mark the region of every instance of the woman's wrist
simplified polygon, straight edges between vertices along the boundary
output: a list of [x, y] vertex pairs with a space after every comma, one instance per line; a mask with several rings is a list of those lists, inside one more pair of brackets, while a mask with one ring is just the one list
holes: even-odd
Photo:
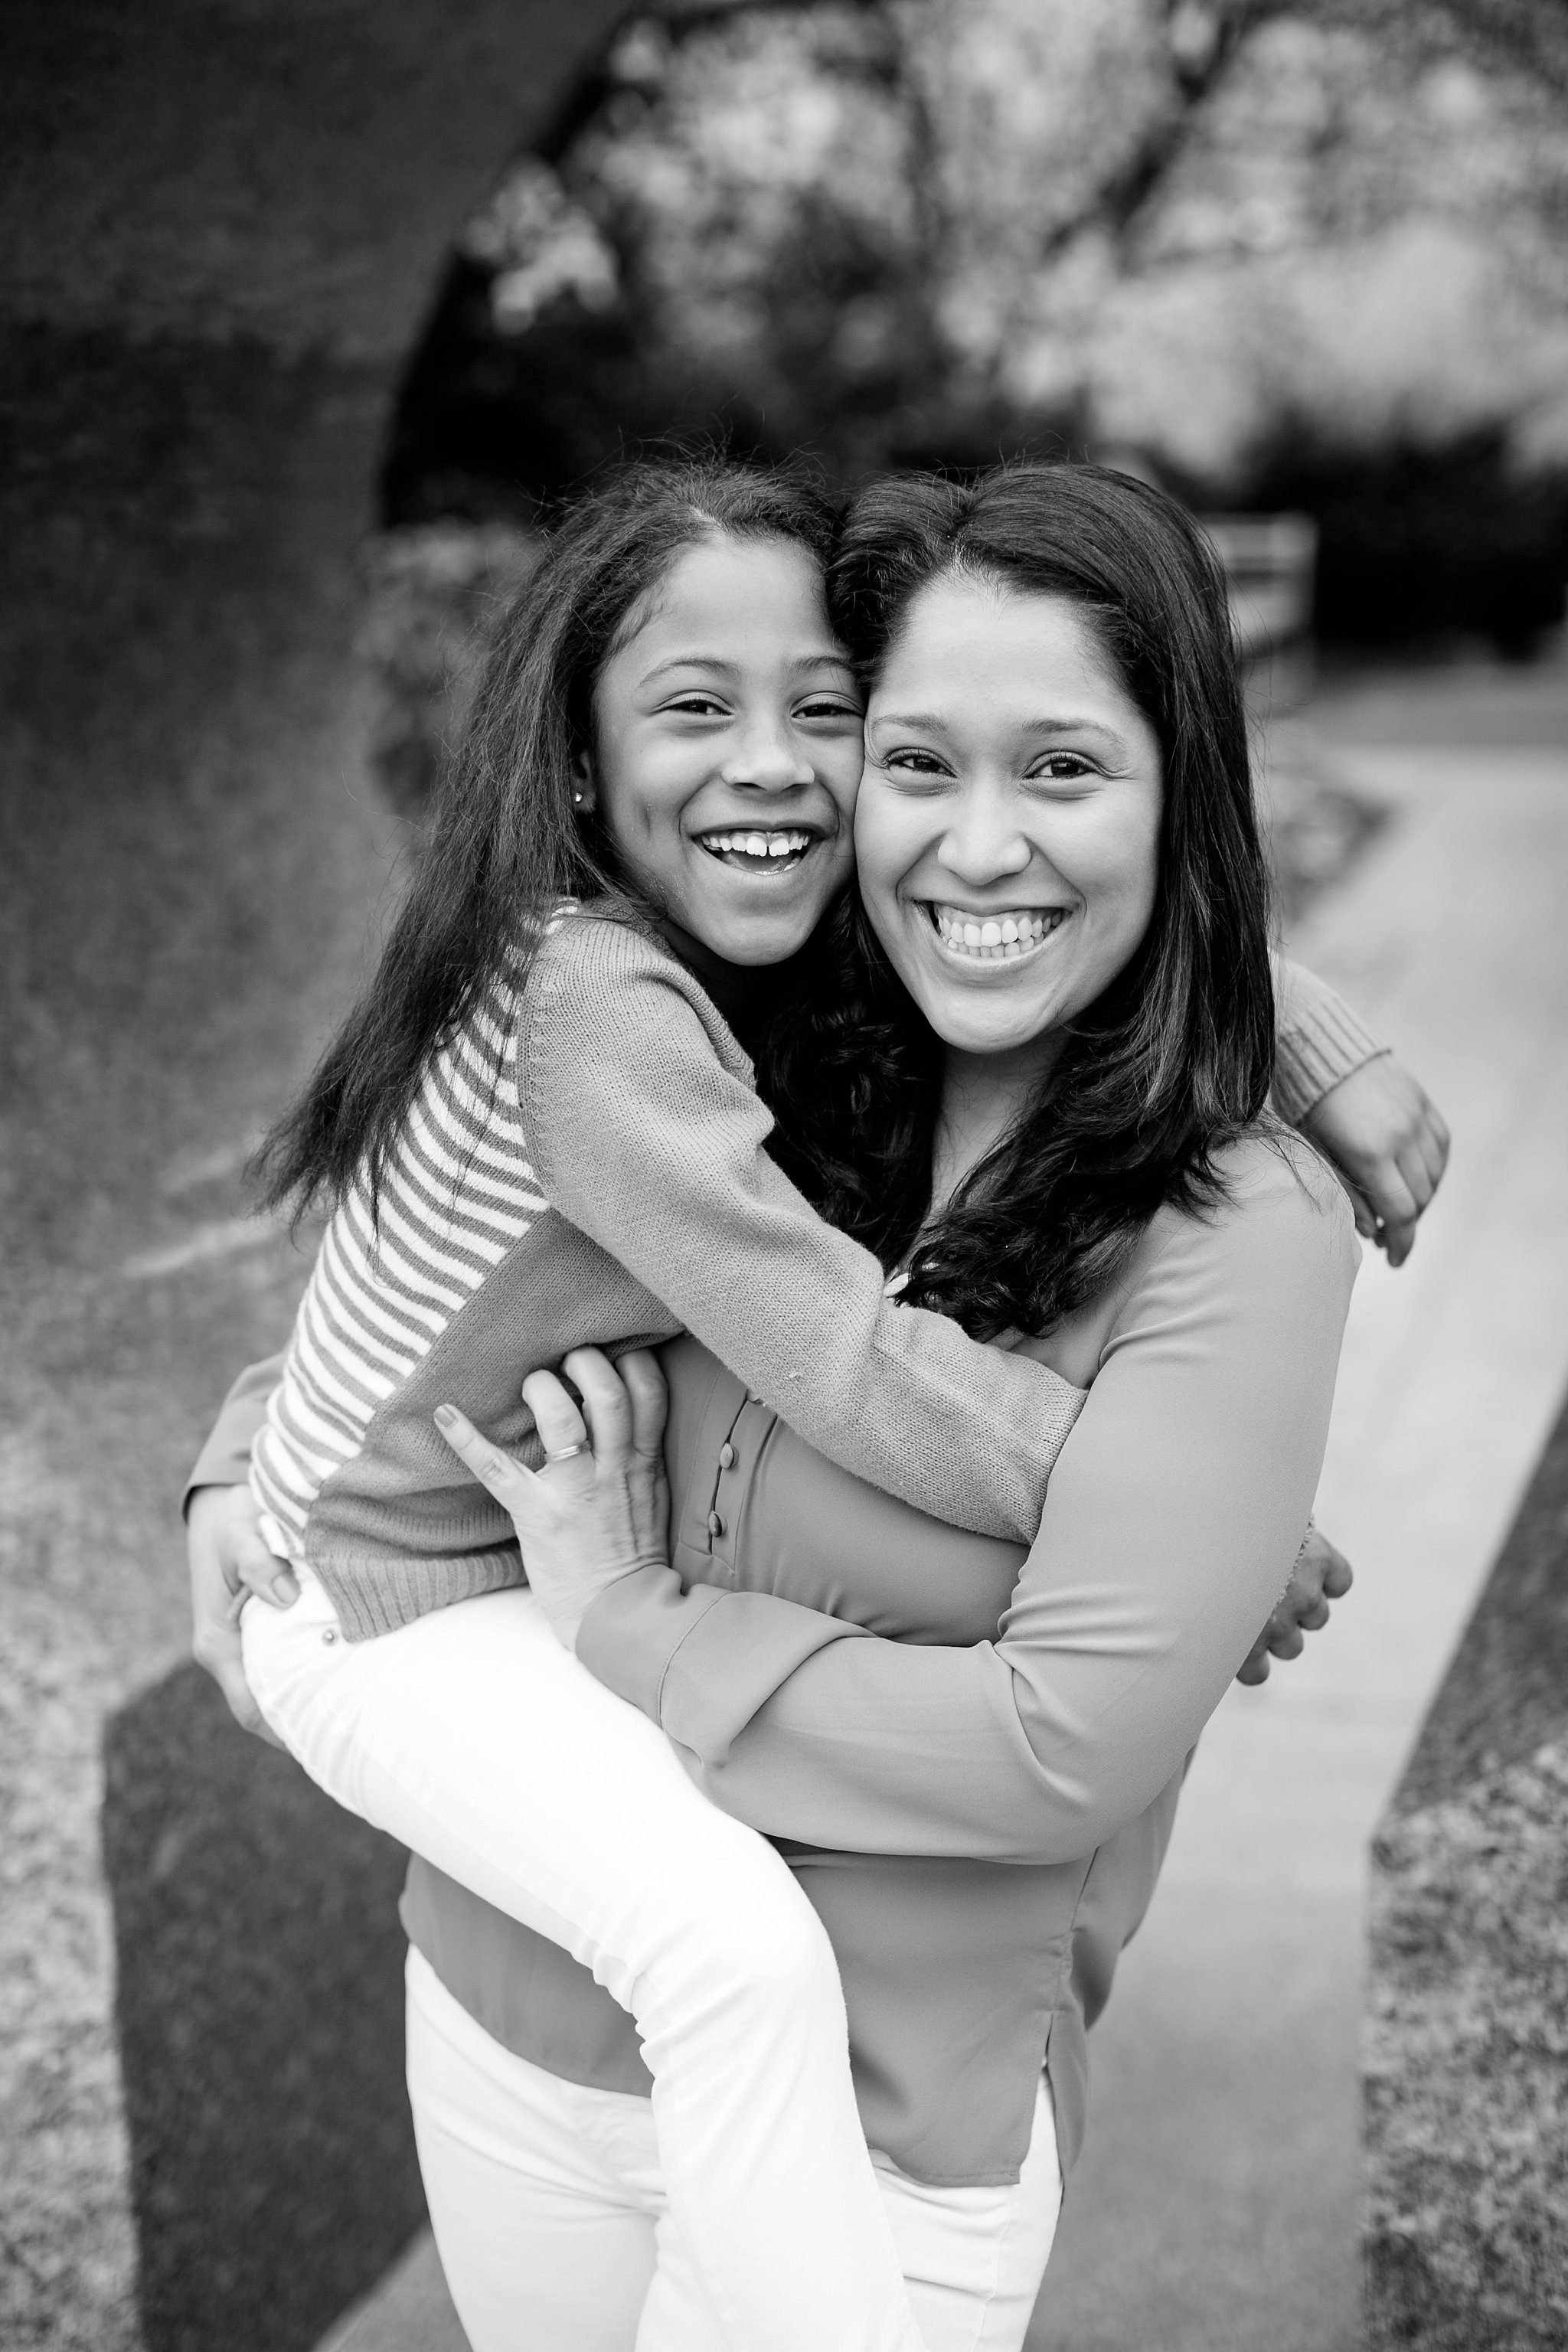
[[587, 1575], [563, 1580], [556, 1594], [551, 1598], [535, 1585], [537, 1597], [552, 1630], [564, 1647], [575, 1654], [582, 1628], [591, 1611], [609, 1594], [651, 1570], [658, 1575], [668, 1571], [670, 1564], [665, 1552], [650, 1550], [610, 1570], [599, 1569]]

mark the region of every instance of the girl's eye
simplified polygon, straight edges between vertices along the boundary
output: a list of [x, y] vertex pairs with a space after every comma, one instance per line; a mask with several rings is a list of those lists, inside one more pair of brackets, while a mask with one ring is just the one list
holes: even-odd
[[680, 697], [667, 706], [669, 709], [681, 715], [705, 717], [722, 714], [724, 707], [716, 697], [698, 692], [692, 692]]
[[829, 720], [859, 723], [863, 715], [858, 705], [848, 698], [833, 696], [820, 696], [801, 706], [798, 716], [805, 720]]

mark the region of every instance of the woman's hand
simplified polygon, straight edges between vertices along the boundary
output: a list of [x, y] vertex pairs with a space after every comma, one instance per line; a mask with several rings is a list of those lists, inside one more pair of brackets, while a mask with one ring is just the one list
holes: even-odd
[[245, 1679], [238, 1626], [239, 1610], [252, 1594], [272, 1606], [288, 1607], [297, 1599], [299, 1588], [288, 1563], [272, 1555], [260, 1537], [258, 1511], [247, 1485], [201, 1486], [192, 1497], [187, 1513], [187, 1551], [191, 1583], [194, 1656], [217, 1682], [234, 1717], [242, 1727], [275, 1747], [282, 1745], [266, 1723]]
[[1301, 1654], [1306, 1633], [1321, 1629], [1329, 1620], [1331, 1601], [1343, 1597], [1352, 1583], [1352, 1565], [1310, 1523], [1286, 1590], [1236, 1679], [1246, 1685], [1262, 1684], [1269, 1675], [1271, 1655], [1286, 1661]]
[[547, 1454], [546, 1468], [532, 1473], [487, 1439], [453, 1406], [437, 1409], [437, 1425], [468, 1467], [513, 1519], [531, 1586], [563, 1644], [573, 1649], [582, 1617], [597, 1595], [637, 1569], [668, 1559], [668, 1492], [661, 1447], [668, 1399], [662, 1373], [651, 1352], [629, 1351], [616, 1366], [596, 1348], [569, 1353], [563, 1367], [582, 1395], [582, 1411], [556, 1374], [535, 1371], [521, 1385]]
[[1301, 1120], [1302, 1129], [1341, 1171], [1352, 1197], [1359, 1233], [1385, 1251], [1392, 1267], [1402, 1265], [1413, 1248], [1417, 1221], [1434, 1196], [1446, 1169], [1450, 1139], [1447, 1125], [1414, 1076], [1394, 1055], [1382, 1054], [1331, 1088]]

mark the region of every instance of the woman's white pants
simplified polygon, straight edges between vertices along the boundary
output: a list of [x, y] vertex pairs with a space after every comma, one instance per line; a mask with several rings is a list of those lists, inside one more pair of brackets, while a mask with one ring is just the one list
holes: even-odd
[[[374, 1640], [349, 1644], [321, 1582], [302, 1570], [300, 1599], [285, 1612], [251, 1601], [240, 1622], [247, 1677], [268, 1723], [330, 1795], [581, 1960], [634, 2017], [654, 2081], [652, 2116], [673, 2226], [710, 2310], [710, 2341], [736, 2352], [920, 2352], [893, 2233], [854, 2105], [841, 1985], [825, 1930], [784, 1864], [763, 1838], [716, 1809], [694, 1788], [658, 1727], [598, 1683], [556, 1640], [531, 1594], [521, 1588], [465, 1601]], [[571, 2334], [557, 2340], [574, 2352], [588, 2339]]]
[[[453, 2300], [474, 2352], [748, 2352], [746, 2338], [718, 2335], [668, 2207], [648, 2099], [569, 2084], [516, 2056], [493, 2040], [448, 1993], [418, 1951], [408, 1961], [408, 2081], [422, 2170], [438, 2251]], [[1061, 2194], [1049, 2088], [1042, 2076], [1028, 2157], [1015, 2186], [931, 2189], [875, 2157], [876, 2179], [928, 2352], [1019, 2352], [1049, 2252]], [[846, 2338], [830, 2322], [821, 2352], [837, 2352]], [[796, 2259], [809, 2265], [812, 2249], [802, 2242]]]

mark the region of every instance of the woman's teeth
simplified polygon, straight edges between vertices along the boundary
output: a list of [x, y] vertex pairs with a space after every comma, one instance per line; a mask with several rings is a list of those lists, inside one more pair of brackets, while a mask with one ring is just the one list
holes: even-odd
[[955, 908], [934, 903], [930, 911], [943, 945], [955, 953], [988, 961], [1016, 960], [1037, 946], [1065, 919], [1065, 908], [1015, 909], [998, 915], [978, 917]]
[[703, 847], [710, 854], [745, 867], [761, 866], [771, 869], [798, 861], [812, 845], [813, 835], [805, 830], [785, 828], [764, 830], [741, 830], [710, 833], [700, 836]]

